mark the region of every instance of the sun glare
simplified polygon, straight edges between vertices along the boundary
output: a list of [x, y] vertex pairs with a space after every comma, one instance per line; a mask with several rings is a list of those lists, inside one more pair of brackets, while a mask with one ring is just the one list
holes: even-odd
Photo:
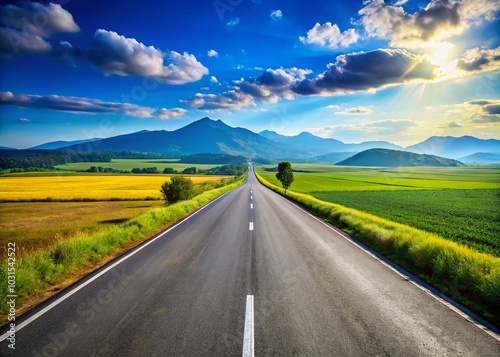
[[438, 77], [447, 77], [459, 74], [459, 72], [456, 67], [457, 63], [457, 60], [450, 60], [450, 54], [452, 51], [453, 45], [447, 42], [429, 42], [426, 47], [428, 48], [428, 57], [431, 63], [437, 66], [435, 73]]

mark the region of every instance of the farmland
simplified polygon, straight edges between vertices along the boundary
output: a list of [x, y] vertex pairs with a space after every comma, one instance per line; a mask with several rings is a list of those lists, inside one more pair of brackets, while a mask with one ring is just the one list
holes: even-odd
[[[500, 257], [500, 169], [484, 168], [401, 168], [396, 169], [337, 167], [322, 165], [297, 165], [292, 166], [297, 170], [308, 171], [295, 173], [295, 180], [291, 187], [293, 191], [308, 194], [322, 200], [361, 210], [392, 221], [412, 226], [467, 245], [477, 250], [495, 255]], [[259, 169], [259, 174], [270, 182], [279, 185], [273, 173]]]
[[[69, 172], [59, 175], [54, 172], [6, 174], [0, 177], [0, 242], [5, 249], [9, 240], [17, 242], [22, 254], [49, 247], [60, 241], [82, 233], [92, 233], [136, 217], [151, 209], [163, 206], [160, 190], [161, 185], [169, 179], [169, 175], [118, 175], [88, 174]], [[195, 184], [219, 181], [228, 177], [222, 176], [190, 176]]]
[[[91, 174], [69, 175], [35, 175], [29, 174], [7, 175], [0, 178], [0, 202], [33, 201], [97, 201], [120, 200], [150, 200], [161, 199], [159, 188], [170, 177], [166, 175], [109, 175]], [[225, 178], [220, 176], [191, 176], [195, 184], [210, 181], [217, 181]]]
[[130, 171], [134, 168], [139, 168], [158, 167], [159, 172], [163, 172], [164, 169], [168, 167], [181, 172], [188, 167], [197, 167], [197, 169], [207, 170], [218, 165], [208, 164], [197, 164], [179, 163], [177, 159], [114, 159], [110, 162], [82, 162], [65, 164], [56, 166], [56, 169], [64, 171], [84, 171], [88, 169], [92, 166], [99, 166], [109, 168], [120, 171]]

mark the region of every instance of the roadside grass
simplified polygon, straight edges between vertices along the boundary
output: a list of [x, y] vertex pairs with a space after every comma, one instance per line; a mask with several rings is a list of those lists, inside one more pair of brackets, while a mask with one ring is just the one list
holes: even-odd
[[450, 190], [376, 191], [331, 192], [325, 191], [313, 192], [309, 193], [318, 199], [356, 209], [396, 222], [434, 233], [440, 236], [468, 246], [474, 249], [500, 257], [500, 189], [492, 190], [485, 189], [477, 190], [458, 190], [452, 189]]
[[[334, 167], [326, 165], [294, 164], [294, 169], [308, 172], [296, 172], [292, 190], [299, 193], [309, 194], [321, 200], [360, 210], [395, 222], [412, 226], [468, 246], [479, 251], [500, 257], [500, 169], [484, 167], [445, 168], [413, 167], [396, 168]], [[274, 173], [258, 168], [258, 172], [264, 179], [277, 186], [281, 186]]]
[[[308, 195], [288, 190], [286, 197], [306, 207], [316, 214], [392, 260], [396, 263], [442, 291], [449, 296], [467, 306], [496, 324], [500, 324], [500, 258], [480, 252], [425, 231], [394, 222], [357, 210], [348, 208], [337, 204], [325, 202]], [[274, 191], [284, 195], [284, 190], [264, 179], [261, 174], [256, 172], [259, 181]]]
[[0, 257], [6, 257], [7, 242], [17, 242], [17, 256], [22, 257], [36, 250], [46, 249], [64, 239], [68, 239], [79, 232], [90, 233], [111, 225], [127, 221], [151, 209], [163, 206], [163, 201], [159, 200], [152, 201], [113, 201], [91, 202], [30, 202], [0, 203]]
[[[111, 226], [92, 233], [79, 232], [69, 239], [62, 240], [45, 250], [36, 251], [16, 260], [16, 282], [17, 308], [22, 309], [43, 296], [52, 287], [61, 287], [75, 279], [86, 271], [90, 271], [110, 257], [140, 242], [175, 222], [221, 195], [240, 185], [244, 182], [244, 178], [231, 184], [204, 192], [189, 200], [180, 202], [169, 206], [150, 210], [137, 217], [120, 224]], [[3, 259], [0, 271], [0, 281], [7, 281], [7, 262]], [[2, 316], [1, 323], [7, 320], [8, 305], [4, 304], [0, 307]], [[1, 296], [8, 296], [7, 284], [1, 284], [0, 289]]]
[[[85, 174], [87, 175], [37, 176], [0, 176], [0, 202], [23, 202], [80, 201], [95, 201], [144, 200], [158, 200], [162, 198], [159, 189], [164, 182], [169, 179], [170, 175], [101, 175]], [[185, 176], [192, 179], [195, 184], [217, 181], [230, 177], [226, 176], [191, 176]]]

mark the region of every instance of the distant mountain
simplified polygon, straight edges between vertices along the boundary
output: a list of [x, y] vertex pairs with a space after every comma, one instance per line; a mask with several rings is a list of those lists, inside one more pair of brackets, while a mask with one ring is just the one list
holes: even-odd
[[346, 144], [338, 140], [330, 138], [322, 138], [314, 135], [308, 132], [303, 132], [295, 136], [284, 136], [272, 131], [265, 130], [259, 133], [261, 135], [271, 140], [288, 146], [298, 151], [306, 152], [309, 157], [323, 155], [327, 153], [354, 152], [354, 153], [373, 148], [402, 149], [402, 147], [383, 141], [364, 142], [357, 144]]
[[272, 141], [277, 142], [281, 141], [289, 137], [277, 133], [273, 131], [267, 130], [265, 130], [258, 133], [258, 134]]
[[94, 138], [92, 139], [83, 140], [69, 141], [55, 141], [46, 143], [36, 146], [30, 148], [27, 150], [54, 150], [58, 149], [72, 145], [77, 145], [79, 144], [101, 140], [100, 138]]
[[483, 163], [487, 164], [496, 163], [500, 163], [500, 153], [477, 153], [470, 155], [459, 158], [459, 161], [466, 163]]
[[409, 166], [465, 166], [464, 164], [458, 161], [427, 154], [419, 154], [403, 151], [384, 149], [370, 149], [356, 154], [350, 158], [337, 163], [336, 165], [353, 166], [384, 166], [388, 167]]
[[330, 163], [334, 164], [340, 161], [344, 160], [353, 156], [357, 152], [332, 152], [334, 153], [330, 153], [322, 155], [316, 156], [306, 160], [306, 162], [313, 163]]
[[0, 145], [0, 150], [17, 150], [19, 149], [9, 147], [1, 146]]
[[[220, 120], [215, 121], [208, 118], [203, 118], [175, 131], [145, 131], [93, 141], [91, 150], [96, 151], [123, 151], [154, 152], [178, 155], [189, 155], [201, 153], [237, 155], [248, 157], [256, 157], [261, 156], [271, 158], [281, 158], [288, 148], [251, 131], [243, 128], [234, 128], [227, 125]], [[78, 145], [73, 145], [63, 148], [67, 150], [78, 150]], [[294, 156], [305, 155], [298, 152], [293, 152]]]
[[448, 137], [433, 136], [422, 142], [408, 147], [405, 150], [416, 153], [436, 155], [456, 159], [480, 152], [483, 153], [496, 153], [500, 152], [500, 140], [492, 139], [485, 140], [476, 138], [471, 136], [454, 137], [446, 136]]

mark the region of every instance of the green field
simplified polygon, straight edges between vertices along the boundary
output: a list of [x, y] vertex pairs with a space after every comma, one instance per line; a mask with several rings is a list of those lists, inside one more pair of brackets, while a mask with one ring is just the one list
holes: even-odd
[[180, 163], [175, 159], [114, 159], [110, 162], [92, 162], [70, 163], [63, 165], [59, 165], [54, 168], [65, 171], [84, 171], [88, 169], [92, 166], [99, 166], [121, 171], [130, 171], [134, 168], [140, 168], [157, 167], [161, 173], [166, 167], [172, 168], [180, 172], [186, 168], [194, 166], [199, 169], [206, 170], [220, 165], [208, 164], [192, 164]]
[[[293, 164], [294, 169], [308, 172], [295, 172], [295, 180], [290, 189], [296, 192], [309, 194], [319, 199], [357, 209], [396, 222], [412, 226], [467, 245], [480, 251], [500, 256], [500, 169], [490, 168], [398, 168], [394, 169], [372, 168], [337, 167], [328, 165], [317, 165]], [[258, 167], [259, 174], [272, 183], [278, 185], [274, 172], [268, 172]]]

